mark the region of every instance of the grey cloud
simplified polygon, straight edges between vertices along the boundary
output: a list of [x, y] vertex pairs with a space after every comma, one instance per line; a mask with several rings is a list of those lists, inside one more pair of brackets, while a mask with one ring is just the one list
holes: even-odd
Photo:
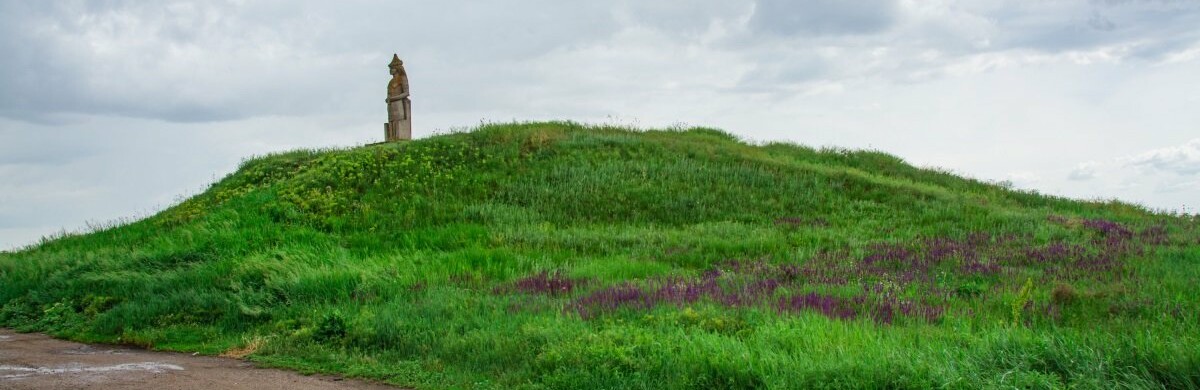
[[751, 28], [759, 32], [782, 36], [815, 35], [869, 34], [884, 31], [898, 20], [899, 8], [897, 2], [890, 0], [863, 0], [859, 1], [819, 0], [799, 2], [787, 0], [759, 0], [750, 23]]
[[[540, 55], [586, 43], [617, 31], [612, 13], [601, 6], [532, 0], [519, 3], [471, 2], [465, 4], [370, 2], [186, 2], [150, 3], [130, 1], [88, 2], [0, 2], [0, 49], [10, 57], [0, 62], [0, 116], [38, 123], [61, 123], [78, 114], [150, 118], [176, 122], [211, 122], [267, 115], [305, 115], [317, 112], [353, 111], [366, 105], [371, 86], [366, 81], [387, 76], [381, 65], [395, 51], [426, 65], [441, 62], [436, 73], [465, 74], [484, 62], [499, 70], [488, 83], [519, 82], [520, 75], [504, 75], [505, 64], [537, 60]], [[487, 85], [467, 86], [452, 82], [474, 94]]]
[[1107, 18], [1102, 15], [1098, 12], [1094, 12], [1092, 16], [1087, 22], [1090, 27], [1096, 30], [1105, 31], [1111, 31], [1116, 28], [1116, 24]]
[[5, 141], [0, 143], [0, 169], [7, 166], [40, 165], [60, 165], [65, 164], [95, 155], [98, 151], [97, 142], [80, 142], [79, 135], [51, 128], [41, 128], [37, 134], [32, 134], [27, 131], [16, 130], [15, 124], [0, 117], [0, 140]]
[[759, 59], [754, 67], [739, 77], [736, 90], [740, 92], [770, 92], [785, 91], [798, 84], [819, 79], [829, 71], [828, 64], [818, 56], [812, 53], [801, 52], [793, 55], [770, 55]]
[[566, 2], [547, 0], [525, 0], [502, 2], [472, 0], [474, 1], [436, 3], [412, 1], [396, 2], [352, 2], [348, 4], [332, 4], [321, 1], [306, 1], [294, 4], [290, 1], [279, 1], [254, 12], [261, 17], [269, 17], [272, 10], [281, 6], [292, 8], [310, 21], [308, 27], [318, 32], [313, 35], [314, 45], [325, 50], [363, 53], [382, 50], [419, 51], [433, 51], [451, 60], [462, 61], [491, 61], [502, 62], [533, 58], [550, 51], [586, 44], [608, 36], [620, 28], [609, 5], [602, 2]]
[[707, 32], [713, 23], [728, 22], [742, 18], [754, 10], [754, 0], [710, 0], [688, 1], [640, 1], [634, 0], [625, 2], [617, 8], [618, 17], [635, 25], [653, 28], [668, 34], [687, 36], [696, 36]]
[[[772, 89], [786, 94], [795, 84], [816, 80], [837, 82], [881, 78], [900, 83], [921, 83], [965, 71], [987, 71], [990, 67], [971, 64], [981, 60], [1003, 66], [1022, 66], [1027, 61], [1074, 61], [1068, 53], [1104, 50], [1103, 54], [1095, 57], [1110, 61], [1133, 59], [1155, 62], [1200, 45], [1200, 31], [1192, 27], [1200, 24], [1200, 2], [1136, 2], [1111, 4], [1076, 2], [980, 2], [944, 4], [936, 2], [896, 4], [882, 1], [860, 2], [792, 2], [768, 0], [758, 3], [744, 35], [730, 39], [735, 50], [751, 63], [754, 71], [743, 76], [741, 91], [754, 93]], [[1030, 56], [1030, 50], [1052, 56]]]
[[[0, 0], [0, 51], [10, 55], [0, 62], [0, 116], [41, 123], [61, 123], [82, 114], [150, 118], [176, 122], [211, 122], [270, 115], [297, 116], [325, 112], [371, 114], [377, 101], [375, 79], [387, 76], [380, 63], [397, 51], [411, 63], [415, 94], [427, 108], [470, 111], [509, 101], [513, 90], [537, 90], [546, 79], [534, 68], [549, 55], [563, 58], [601, 46], [628, 43], [612, 41], [614, 36], [631, 28], [648, 27], [675, 40], [661, 44], [698, 46], [741, 61], [740, 91], [788, 90], [792, 85], [816, 79], [851, 79], [901, 73], [935, 75], [939, 68], [971, 54], [1018, 47], [1055, 52], [1123, 42], [1136, 43], [1128, 55], [1155, 60], [1196, 45], [1200, 15], [1193, 3], [1155, 2], [989, 4], [952, 7], [956, 11], [938, 19], [912, 21], [910, 6], [888, 0], [791, 2], [786, 0], [671, 2], [631, 1], [569, 3], [547, 0], [504, 2], [472, 1], [453, 3], [349, 1], [164, 2], [108, 1], [25, 2]], [[645, 69], [619, 68], [637, 60], [597, 67], [615, 74], [631, 74]], [[699, 40], [717, 24], [717, 43]], [[916, 56], [923, 51], [943, 53], [933, 61]], [[835, 47], [837, 55], [817, 53], [818, 47]], [[888, 52], [883, 58], [870, 55], [876, 49]]]
[[183, 122], [221, 120], [242, 117], [258, 109], [268, 112], [280, 110], [272, 102], [289, 100], [286, 94], [278, 93], [281, 99], [264, 99], [271, 88], [268, 76], [230, 72], [235, 69], [253, 73], [258, 70], [246, 54], [268, 49], [273, 40], [268, 34], [256, 34], [247, 27], [237, 28], [219, 16], [232, 10], [230, 4], [213, 2], [200, 4], [115, 2], [97, 3], [72, 2], [27, 4], [4, 3], [4, 33], [0, 43], [12, 60], [0, 62], [0, 114], [13, 118], [44, 123], [60, 122], [74, 114], [101, 114], [164, 119]]
[[[1009, 6], [985, 15], [991, 16], [998, 27], [995, 38], [996, 46], [1003, 48], [1027, 48], [1052, 52], [1075, 49], [1085, 49], [1116, 40], [1123, 36], [1114, 30], [1123, 27], [1097, 11], [1091, 10], [1080, 4], [1048, 2], [1039, 4], [1013, 3]], [[1096, 28], [1097, 25], [1108, 28]]]
[[1106, 45], [1142, 45], [1156, 48], [1143, 53], [1169, 52], [1200, 41], [1200, 35], [1194, 27], [1200, 23], [1200, 2], [1186, 1], [1114, 1], [1088, 4], [1067, 2], [1012, 3], [1000, 8], [981, 12], [995, 19], [998, 28], [996, 42], [998, 47], [1015, 48], [1027, 48], [1050, 52], [1070, 50], [1087, 50]]

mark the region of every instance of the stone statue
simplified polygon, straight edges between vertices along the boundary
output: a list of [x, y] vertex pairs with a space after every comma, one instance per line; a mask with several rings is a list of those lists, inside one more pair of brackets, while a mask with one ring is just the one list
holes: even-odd
[[389, 65], [390, 73], [392, 77], [388, 84], [386, 101], [387, 105], [388, 121], [385, 125], [385, 142], [404, 140], [412, 139], [411, 114], [411, 106], [408, 78], [402, 62], [395, 53]]

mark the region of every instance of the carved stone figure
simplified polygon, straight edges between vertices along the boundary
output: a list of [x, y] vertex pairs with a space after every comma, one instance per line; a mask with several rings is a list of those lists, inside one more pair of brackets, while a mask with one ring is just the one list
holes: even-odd
[[412, 136], [411, 113], [411, 105], [409, 89], [409, 81], [401, 60], [394, 54], [393, 58], [389, 65], [390, 73], [392, 77], [388, 84], [386, 101], [387, 105], [388, 121], [385, 125], [385, 141], [389, 142], [403, 140], [410, 140]]

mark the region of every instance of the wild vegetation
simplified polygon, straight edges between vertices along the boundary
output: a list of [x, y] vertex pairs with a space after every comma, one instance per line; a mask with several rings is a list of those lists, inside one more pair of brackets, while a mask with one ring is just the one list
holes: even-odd
[[1177, 388], [1200, 388], [1200, 220], [1115, 202], [1083, 202], [1023, 192], [910, 165], [880, 152], [812, 148], [782, 143], [750, 145], [720, 131], [702, 128], [643, 131], [563, 123], [499, 124], [416, 141], [333, 150], [299, 151], [257, 158], [196, 196], [147, 219], [86, 234], [63, 237], [0, 256], [0, 325], [75, 339], [236, 356], [303, 371], [340, 373], [421, 388]]

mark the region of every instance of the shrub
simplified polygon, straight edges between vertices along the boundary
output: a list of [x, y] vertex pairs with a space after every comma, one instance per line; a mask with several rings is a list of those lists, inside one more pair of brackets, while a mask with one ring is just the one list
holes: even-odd
[[323, 315], [314, 333], [313, 337], [319, 341], [329, 341], [341, 339], [346, 335], [348, 326], [345, 319], [339, 312], [336, 311]]
[[1051, 300], [1054, 304], [1063, 305], [1071, 304], [1077, 300], [1079, 295], [1077, 291], [1071, 285], [1063, 283], [1058, 283], [1051, 292]]

